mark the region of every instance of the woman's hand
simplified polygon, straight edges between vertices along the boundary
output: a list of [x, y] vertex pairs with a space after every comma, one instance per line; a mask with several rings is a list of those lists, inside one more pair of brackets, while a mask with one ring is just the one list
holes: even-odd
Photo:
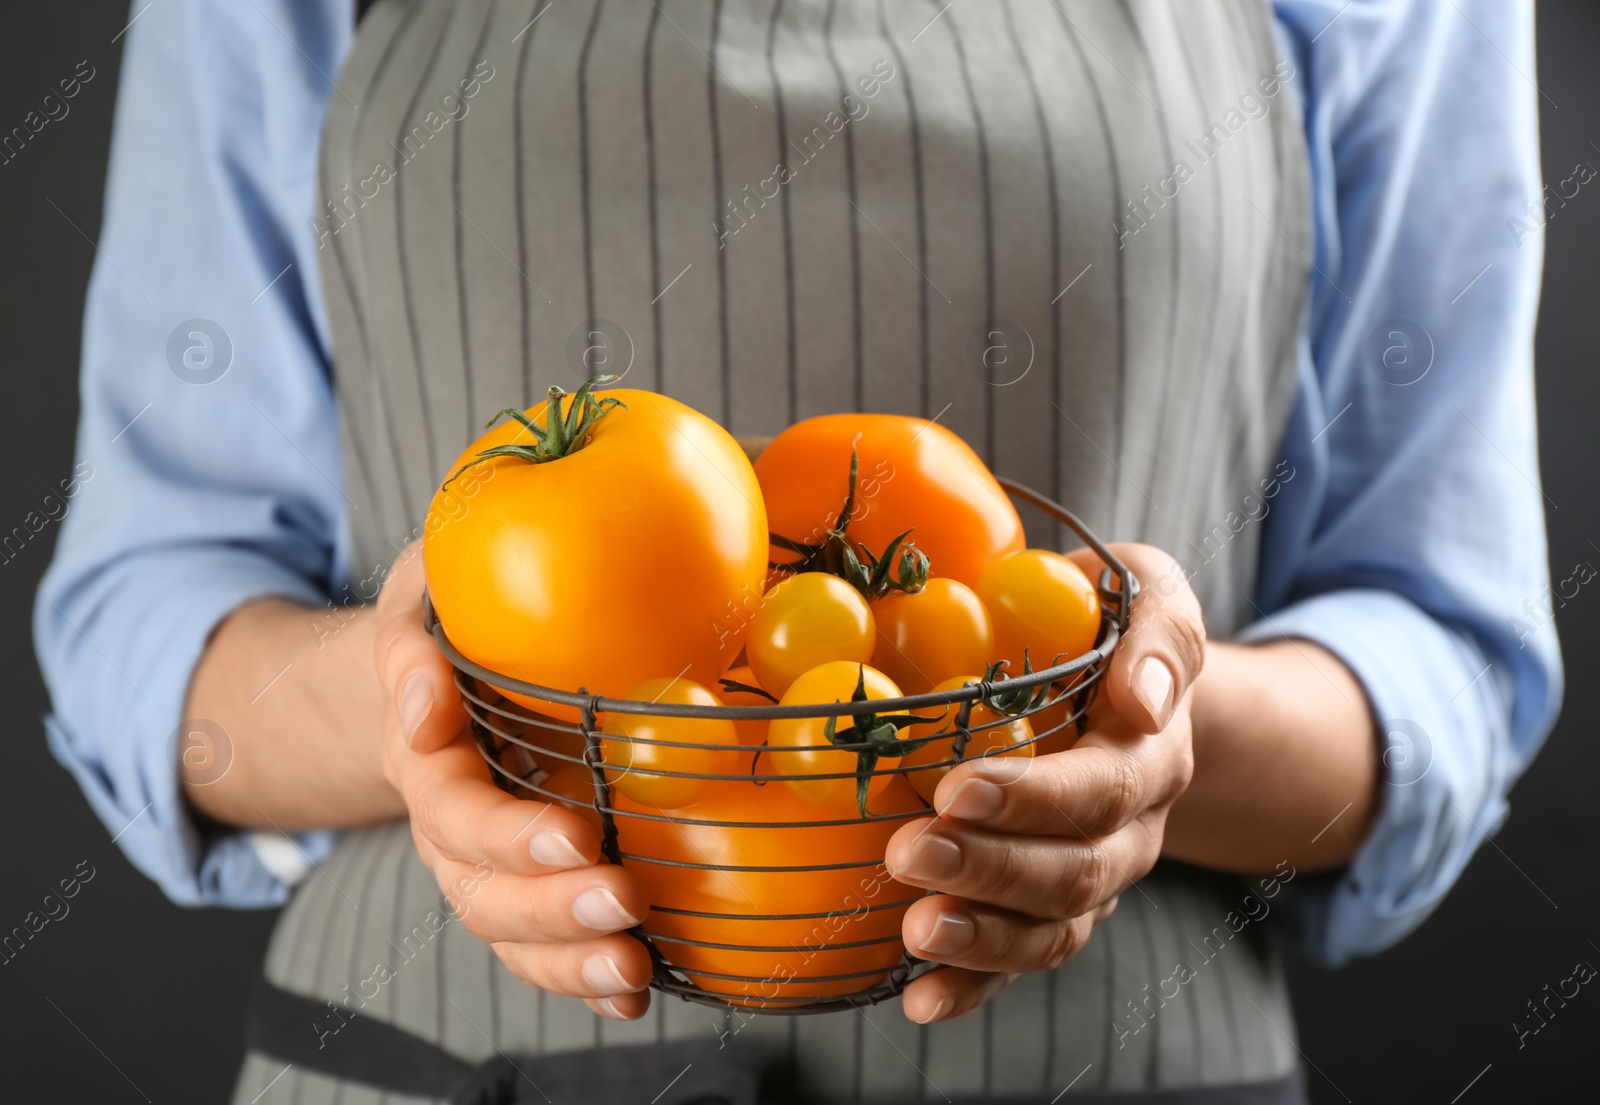
[[528, 984], [555, 993], [583, 997], [594, 1012], [617, 1019], [637, 1018], [647, 1010], [651, 962], [643, 944], [622, 931], [642, 921], [648, 908], [644, 896], [621, 867], [598, 863], [601, 842], [582, 817], [557, 805], [517, 799], [497, 789], [470, 735], [449, 665], [423, 627], [421, 599], [424, 585], [420, 545], [414, 544], [399, 558], [378, 600], [375, 663], [389, 702], [383, 737], [383, 770], [405, 801], [417, 850], [465, 926], [491, 947], [511, 971]]
[[[1147, 545], [1118, 545], [1111, 548], [1145, 585], [1134, 607], [1131, 626], [1106, 673], [1091, 728], [1070, 750], [1037, 758], [987, 757], [953, 768], [935, 791], [936, 817], [907, 824], [891, 839], [885, 860], [897, 881], [940, 892], [912, 905], [902, 925], [907, 946], [917, 956], [949, 965], [920, 977], [906, 989], [902, 1003], [909, 1019], [924, 1023], [958, 1016], [980, 1005], [1021, 972], [1054, 968], [1085, 945], [1094, 925], [1111, 914], [1119, 894], [1148, 872], [1160, 856], [1168, 811], [1187, 786], [1193, 769], [1188, 693], [1204, 665], [1205, 634], [1198, 602], [1169, 556]], [[1090, 554], [1073, 556], [1096, 579], [1101, 564]], [[1162, 579], [1162, 594], [1149, 586]]]

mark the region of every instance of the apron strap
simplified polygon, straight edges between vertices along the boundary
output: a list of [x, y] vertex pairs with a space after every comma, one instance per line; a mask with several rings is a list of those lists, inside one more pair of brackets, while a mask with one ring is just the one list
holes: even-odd
[[441, 1098], [455, 1105], [545, 1105], [549, 1101], [580, 1100], [600, 1105], [653, 1101], [658, 1105], [756, 1105], [760, 1073], [750, 1060], [711, 1041], [680, 1042], [514, 1057], [501, 1053], [477, 1065], [469, 1064], [427, 1040], [382, 1020], [352, 1013], [342, 1006], [284, 990], [262, 976], [254, 984], [246, 1017], [246, 1048], [328, 1076], [396, 1093]]

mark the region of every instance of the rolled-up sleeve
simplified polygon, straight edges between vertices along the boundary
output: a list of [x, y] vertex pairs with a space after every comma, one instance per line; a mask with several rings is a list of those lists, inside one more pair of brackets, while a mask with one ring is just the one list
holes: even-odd
[[[54, 712], [46, 721], [49, 745], [132, 862], [180, 904], [272, 905], [285, 897], [283, 848], [258, 847], [249, 834], [203, 825], [186, 810], [177, 781], [182, 734], [205, 726], [183, 713], [190, 677], [212, 631], [229, 612], [255, 597], [282, 596], [321, 606], [341, 571], [345, 524], [337, 425], [317, 284], [316, 241], [310, 226], [317, 141], [330, 84], [349, 36], [347, 6], [265, 2], [228, 6], [191, 0], [152, 6], [127, 31], [103, 223], [86, 305], [76, 466], [55, 556], [38, 594], [33, 629]], [[331, 846], [327, 833], [293, 837], [300, 858], [317, 862]], [[216, 771], [226, 770], [227, 741], [210, 730]]]
[[1383, 780], [1375, 825], [1351, 865], [1336, 877], [1306, 882], [1295, 906], [1300, 938], [1313, 958], [1331, 964], [1388, 947], [1422, 922], [1508, 813], [1507, 792], [1543, 742], [1560, 705], [1561, 671], [1556, 637], [1546, 614], [1550, 595], [1533, 400], [1533, 336], [1542, 263], [1542, 204], [1531, 4], [1506, 0], [1460, 0], [1452, 4], [1279, 0], [1277, 12], [1299, 69], [1313, 172], [1317, 245], [1310, 326], [1300, 357], [1300, 390], [1283, 456], [1295, 473], [1264, 524], [1258, 620], [1241, 639], [1305, 638], [1327, 647], [1350, 667], [1368, 694], [1383, 745]]

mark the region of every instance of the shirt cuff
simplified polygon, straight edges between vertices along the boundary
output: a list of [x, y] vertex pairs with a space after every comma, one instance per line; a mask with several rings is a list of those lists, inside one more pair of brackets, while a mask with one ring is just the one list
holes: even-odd
[[[294, 873], [321, 863], [332, 852], [333, 832], [270, 834], [275, 842], [264, 849], [254, 834], [197, 820], [184, 800], [179, 782], [183, 709], [192, 672], [215, 626], [244, 602], [278, 596], [319, 606], [326, 597], [304, 578], [268, 558], [234, 550], [189, 549], [151, 557], [111, 584], [126, 600], [132, 593], [146, 597], [135, 605], [83, 599], [96, 613], [99, 660], [120, 670], [106, 682], [89, 679], [77, 687], [53, 688], [56, 714], [44, 718], [50, 751], [78, 782], [92, 808], [130, 861], [177, 904], [267, 907], [285, 902]], [[224, 772], [230, 752], [224, 736], [207, 748]], [[114, 622], [126, 628], [118, 635], [105, 632]], [[283, 856], [287, 849], [298, 858], [298, 865]]]
[[1366, 691], [1382, 748], [1382, 781], [1377, 813], [1367, 839], [1344, 872], [1302, 882], [1285, 916], [1310, 958], [1328, 967], [1390, 947], [1422, 923], [1452, 886], [1480, 843], [1503, 823], [1508, 811], [1505, 795], [1517, 770], [1504, 721], [1511, 713], [1502, 700], [1501, 676], [1474, 646], [1403, 597], [1390, 591], [1352, 589], [1321, 595], [1292, 605], [1248, 627], [1235, 639], [1244, 644], [1298, 637], [1325, 647], [1347, 665]]

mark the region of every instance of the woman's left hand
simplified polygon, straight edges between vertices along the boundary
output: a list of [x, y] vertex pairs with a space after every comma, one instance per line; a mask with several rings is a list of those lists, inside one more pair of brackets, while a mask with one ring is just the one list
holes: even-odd
[[[1120, 894], [1151, 869], [1161, 852], [1167, 813], [1188, 784], [1193, 767], [1188, 693], [1204, 664], [1205, 636], [1199, 604], [1175, 560], [1155, 547], [1129, 544], [1111, 547], [1142, 583], [1127, 634], [1107, 671], [1091, 727], [1070, 750], [1034, 758], [988, 757], [958, 766], [942, 780], [935, 794], [936, 817], [909, 823], [893, 836], [885, 862], [897, 881], [939, 892], [912, 905], [903, 922], [903, 936], [911, 953], [949, 966], [918, 978], [905, 989], [903, 1007], [908, 1018], [923, 1023], [957, 1017], [981, 1005], [1021, 972], [1052, 969], [1086, 945], [1094, 925], [1110, 915]], [[1094, 579], [1101, 565], [1091, 554], [1073, 556]]]

